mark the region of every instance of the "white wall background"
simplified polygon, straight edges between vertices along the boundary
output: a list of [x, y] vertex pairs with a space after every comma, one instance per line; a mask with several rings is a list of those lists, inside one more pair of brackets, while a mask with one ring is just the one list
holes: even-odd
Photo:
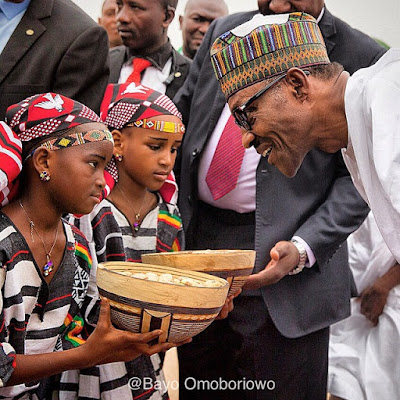
[[[400, 0], [325, 0], [326, 5], [333, 14], [345, 21], [355, 28], [384, 41], [392, 47], [400, 47]], [[91, 16], [96, 20], [100, 13], [102, 2], [104, 0], [72, 0], [77, 4]], [[230, 13], [257, 9], [257, 0], [225, 0], [228, 5]], [[177, 49], [181, 44], [181, 31], [180, 31], [177, 17], [176, 16], [169, 29], [169, 35], [173, 44]], [[176, 15], [182, 14], [187, 0], [179, 0], [178, 7]]]

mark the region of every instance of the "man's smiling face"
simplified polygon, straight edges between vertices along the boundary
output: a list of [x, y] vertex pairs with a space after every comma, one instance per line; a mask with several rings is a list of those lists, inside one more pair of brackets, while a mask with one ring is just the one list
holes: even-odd
[[[241, 129], [243, 146], [248, 147], [254, 146], [258, 153], [268, 158], [269, 163], [276, 166], [285, 176], [290, 177], [295, 176], [304, 158], [313, 146], [311, 136], [311, 118], [306, 104], [297, 100], [290, 93], [287, 86], [282, 82], [247, 107], [247, 117], [251, 126], [251, 130]], [[241, 90], [230, 97], [228, 103], [231, 110], [244, 103], [253, 95], [265, 86], [265, 82], [263, 81]]]

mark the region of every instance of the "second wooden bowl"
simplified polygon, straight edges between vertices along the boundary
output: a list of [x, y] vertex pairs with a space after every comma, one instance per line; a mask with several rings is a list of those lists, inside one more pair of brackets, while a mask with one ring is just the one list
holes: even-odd
[[243, 286], [248, 277], [253, 271], [256, 253], [254, 250], [198, 250], [194, 251], [167, 252], [157, 253], [142, 254], [142, 261], [146, 263], [184, 269], [187, 271], [199, 271], [226, 279], [230, 285], [229, 295], [234, 293]]

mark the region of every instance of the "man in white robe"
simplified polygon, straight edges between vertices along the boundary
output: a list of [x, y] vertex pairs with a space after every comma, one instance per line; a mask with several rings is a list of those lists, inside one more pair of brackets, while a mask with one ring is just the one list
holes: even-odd
[[[400, 49], [391, 49], [371, 67], [357, 71], [351, 77], [339, 64], [326, 62], [323, 58], [313, 59], [305, 44], [299, 51], [301, 43], [293, 44], [306, 29], [297, 30], [293, 22], [296, 17], [292, 14], [265, 18], [242, 25], [217, 39], [211, 51], [211, 56], [216, 74], [235, 120], [242, 130], [242, 142], [245, 147], [253, 146], [285, 175], [289, 177], [295, 176], [308, 152], [314, 148], [333, 153], [341, 149], [345, 161], [357, 189], [374, 213], [350, 240], [351, 262], [361, 295], [358, 302], [354, 300], [352, 306], [352, 317], [334, 326], [330, 358], [331, 367], [329, 384], [335, 399], [342, 398], [349, 400], [399, 398], [398, 381], [400, 365], [396, 351], [400, 336], [399, 305], [400, 263]], [[249, 279], [250, 285], [271, 281], [276, 275], [288, 273], [289, 260], [293, 257], [293, 249], [285, 242], [279, 242], [271, 252], [272, 261], [265, 269]], [[278, 48], [271, 48], [269, 39], [277, 36], [278, 32], [285, 32]], [[266, 40], [256, 42], [255, 36]]]

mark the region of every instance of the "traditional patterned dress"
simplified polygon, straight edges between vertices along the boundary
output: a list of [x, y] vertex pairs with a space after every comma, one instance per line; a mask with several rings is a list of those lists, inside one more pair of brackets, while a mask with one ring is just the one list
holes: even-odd
[[0, 211], [0, 278], [2, 293], [0, 308], [0, 399], [38, 399], [39, 381], [7, 387], [3, 387], [12, 374], [16, 364], [16, 354], [38, 354], [64, 350], [83, 343], [75, 335], [81, 332], [83, 326], [81, 312], [87, 299], [91, 262], [86, 241], [76, 228], [64, 223], [64, 230], [67, 240], [63, 259], [50, 284], [44, 280], [40, 269], [37, 265], [23, 236], [5, 214]]
[[[126, 261], [141, 262], [141, 254], [153, 252], [174, 251], [180, 250], [184, 243], [184, 238], [180, 216], [176, 206], [166, 202], [159, 196], [158, 206], [147, 214], [143, 220], [138, 231], [134, 232], [126, 217], [111, 201], [104, 199], [95, 208], [91, 214], [79, 218], [72, 218], [72, 222], [84, 233], [89, 242], [89, 246], [93, 259], [93, 263], [91, 285], [95, 280], [97, 262], [114, 261]], [[161, 368], [160, 358], [157, 354], [150, 357], [142, 356], [128, 363], [113, 363], [79, 371], [67, 371], [61, 375], [60, 399], [76, 399], [76, 397], [84, 399], [128, 400], [135, 399], [145, 400], [149, 399], [153, 400], [168, 399], [167, 387]], [[138, 387], [131, 383], [140, 382]]]

